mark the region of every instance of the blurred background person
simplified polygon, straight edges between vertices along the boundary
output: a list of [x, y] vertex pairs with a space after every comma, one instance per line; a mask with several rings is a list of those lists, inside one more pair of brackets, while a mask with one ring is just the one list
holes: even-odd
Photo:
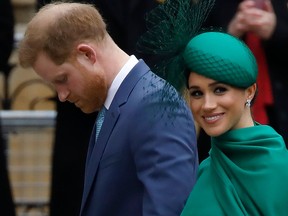
[[13, 50], [14, 40], [14, 18], [12, 5], [10, 0], [1, 0], [0, 5], [0, 25], [1, 23], [0, 44], [1, 55], [0, 62], [0, 70], [3, 74], [8, 72], [10, 68], [9, 61], [10, 56]]
[[[0, 141], [0, 180], [1, 184], [0, 185], [0, 203], [1, 203], [0, 207], [0, 211], [1, 215], [10, 216], [15, 216], [15, 208], [10, 181], [9, 176], [7, 160], [6, 149], [6, 143], [1, 134]], [[2, 130], [0, 127], [0, 131], [2, 134]]]
[[[0, 71], [5, 77], [9, 75], [11, 69], [11, 65], [9, 63], [9, 59], [11, 54], [13, 50], [14, 38], [14, 18], [12, 6], [10, 0], [1, 0], [0, 3], [0, 52]], [[5, 140], [2, 133], [2, 125], [0, 119], [0, 214], [4, 216], [15, 216], [15, 209], [9, 177], [8, 166], [7, 161], [6, 148], [7, 148]], [[6, 102], [2, 97], [2, 109]]]
[[[84, 171], [86, 155], [90, 136], [97, 114], [95, 113], [89, 115], [85, 114], [73, 104], [67, 102], [63, 103], [55, 98], [57, 114], [56, 125], [56, 129], [53, 152], [52, 163], [51, 197], [50, 200], [50, 216], [61, 216], [65, 215], [74, 216], [78, 216], [80, 209], [84, 180]], [[85, 2], [94, 4], [99, 10], [105, 19], [109, 33], [119, 47], [129, 54], [133, 54], [138, 58], [143, 58], [148, 64], [152, 62], [150, 57], [136, 52], [136, 43], [140, 35], [146, 30], [145, 17], [146, 12], [157, 6], [157, 0], [74, 0], [74, 2]], [[51, 0], [37, 0], [37, 10], [44, 5], [51, 2]]]
[[[259, 69], [259, 75], [257, 81], [259, 92], [252, 110], [254, 119], [260, 123], [271, 125], [276, 131], [282, 135], [286, 143], [288, 143], [288, 79], [285, 78], [285, 75], [288, 71], [287, 56], [288, 50], [288, 17], [287, 0], [279, 0], [275, 1], [263, 0], [243, 0], [216, 0], [215, 4], [204, 26], [206, 27], [221, 28], [231, 34], [244, 40], [253, 52], [256, 58]], [[207, 157], [211, 146], [209, 137], [201, 130], [198, 142], [199, 157], [200, 161]]]

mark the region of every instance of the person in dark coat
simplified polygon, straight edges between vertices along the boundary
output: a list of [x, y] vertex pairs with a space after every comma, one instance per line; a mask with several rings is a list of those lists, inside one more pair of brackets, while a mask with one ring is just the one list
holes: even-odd
[[[0, 209], [1, 215], [10, 216], [14, 216], [16, 215], [15, 208], [14, 200], [13, 200], [11, 184], [9, 177], [7, 158], [5, 141], [1, 134], [0, 143], [0, 180], [1, 184], [0, 185], [0, 204], [1, 202]], [[0, 128], [0, 133], [2, 132]]]
[[[13, 50], [14, 36], [14, 21], [13, 10], [12, 5], [10, 0], [1, 0], [0, 5], [0, 51], [1, 49], [0, 56], [0, 72], [4, 74], [5, 77], [9, 75], [10, 70], [9, 59], [11, 54]], [[2, 133], [3, 132], [2, 127], [1, 120], [0, 122], [0, 214], [7, 216], [14, 216], [16, 215], [15, 211], [15, 207], [12, 194], [11, 181], [10, 183], [8, 168], [6, 151], [7, 149], [6, 143]], [[2, 107], [5, 106], [5, 102], [2, 98]]]
[[0, 38], [0, 48], [1, 52], [0, 65], [0, 71], [3, 72], [7, 73], [9, 68], [9, 59], [13, 49], [14, 41], [14, 18], [12, 5], [10, 0], [1, 0], [0, 5], [0, 25], [1, 29]]

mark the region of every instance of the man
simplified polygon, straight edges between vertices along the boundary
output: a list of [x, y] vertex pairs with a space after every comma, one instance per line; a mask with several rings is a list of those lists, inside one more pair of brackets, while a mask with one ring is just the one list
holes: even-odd
[[54, 2], [43, 7], [28, 24], [25, 36], [19, 47], [19, 60], [21, 65], [25, 67], [32, 66], [36, 73], [46, 81], [54, 85], [60, 101], [68, 101], [73, 103], [85, 113], [91, 113], [106, 110], [102, 127], [96, 121], [90, 140], [86, 161], [85, 182], [80, 215], [126, 215], [159, 215], [168, 216], [179, 215], [191, 190], [194, 186], [198, 164], [198, 158], [196, 146], [196, 136], [193, 118], [187, 104], [174, 88], [152, 72], [142, 59], [138, 60], [134, 55], [130, 56], [117, 46], [107, 32], [106, 25], [99, 13], [92, 5], [77, 3], [60, 3]]
[[[62, 103], [55, 97], [56, 108], [57, 114], [54, 143], [53, 147], [51, 188], [50, 193], [49, 212], [50, 216], [61, 216], [65, 215], [74, 216], [79, 215], [82, 194], [83, 190], [84, 172], [86, 154], [89, 142], [90, 134], [94, 124], [97, 111], [88, 115], [83, 112], [72, 104], [68, 102]], [[147, 56], [136, 53], [135, 46], [138, 39], [146, 29], [145, 14], [159, 4], [154, 0], [74, 0], [72, 2], [82, 2], [93, 3], [101, 13], [105, 20], [110, 35], [120, 48], [129, 54], [134, 54], [139, 58], [143, 58], [148, 65], [151, 63], [151, 55]], [[51, 0], [37, 0], [37, 11], [46, 4], [51, 3]], [[73, 116], [73, 122], [71, 122], [71, 116]]]

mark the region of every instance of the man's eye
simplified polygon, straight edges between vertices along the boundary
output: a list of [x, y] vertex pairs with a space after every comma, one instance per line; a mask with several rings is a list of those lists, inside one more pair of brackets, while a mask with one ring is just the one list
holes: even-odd
[[62, 77], [56, 80], [55, 82], [59, 84], [60, 83], [65, 83], [67, 81], [67, 77], [65, 76], [66, 77]]

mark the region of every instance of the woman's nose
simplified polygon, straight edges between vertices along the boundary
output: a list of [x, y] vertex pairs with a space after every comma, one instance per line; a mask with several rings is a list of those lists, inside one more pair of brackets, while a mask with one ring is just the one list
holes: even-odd
[[211, 110], [216, 108], [217, 104], [214, 98], [210, 96], [205, 96], [204, 101], [202, 108], [205, 110]]

